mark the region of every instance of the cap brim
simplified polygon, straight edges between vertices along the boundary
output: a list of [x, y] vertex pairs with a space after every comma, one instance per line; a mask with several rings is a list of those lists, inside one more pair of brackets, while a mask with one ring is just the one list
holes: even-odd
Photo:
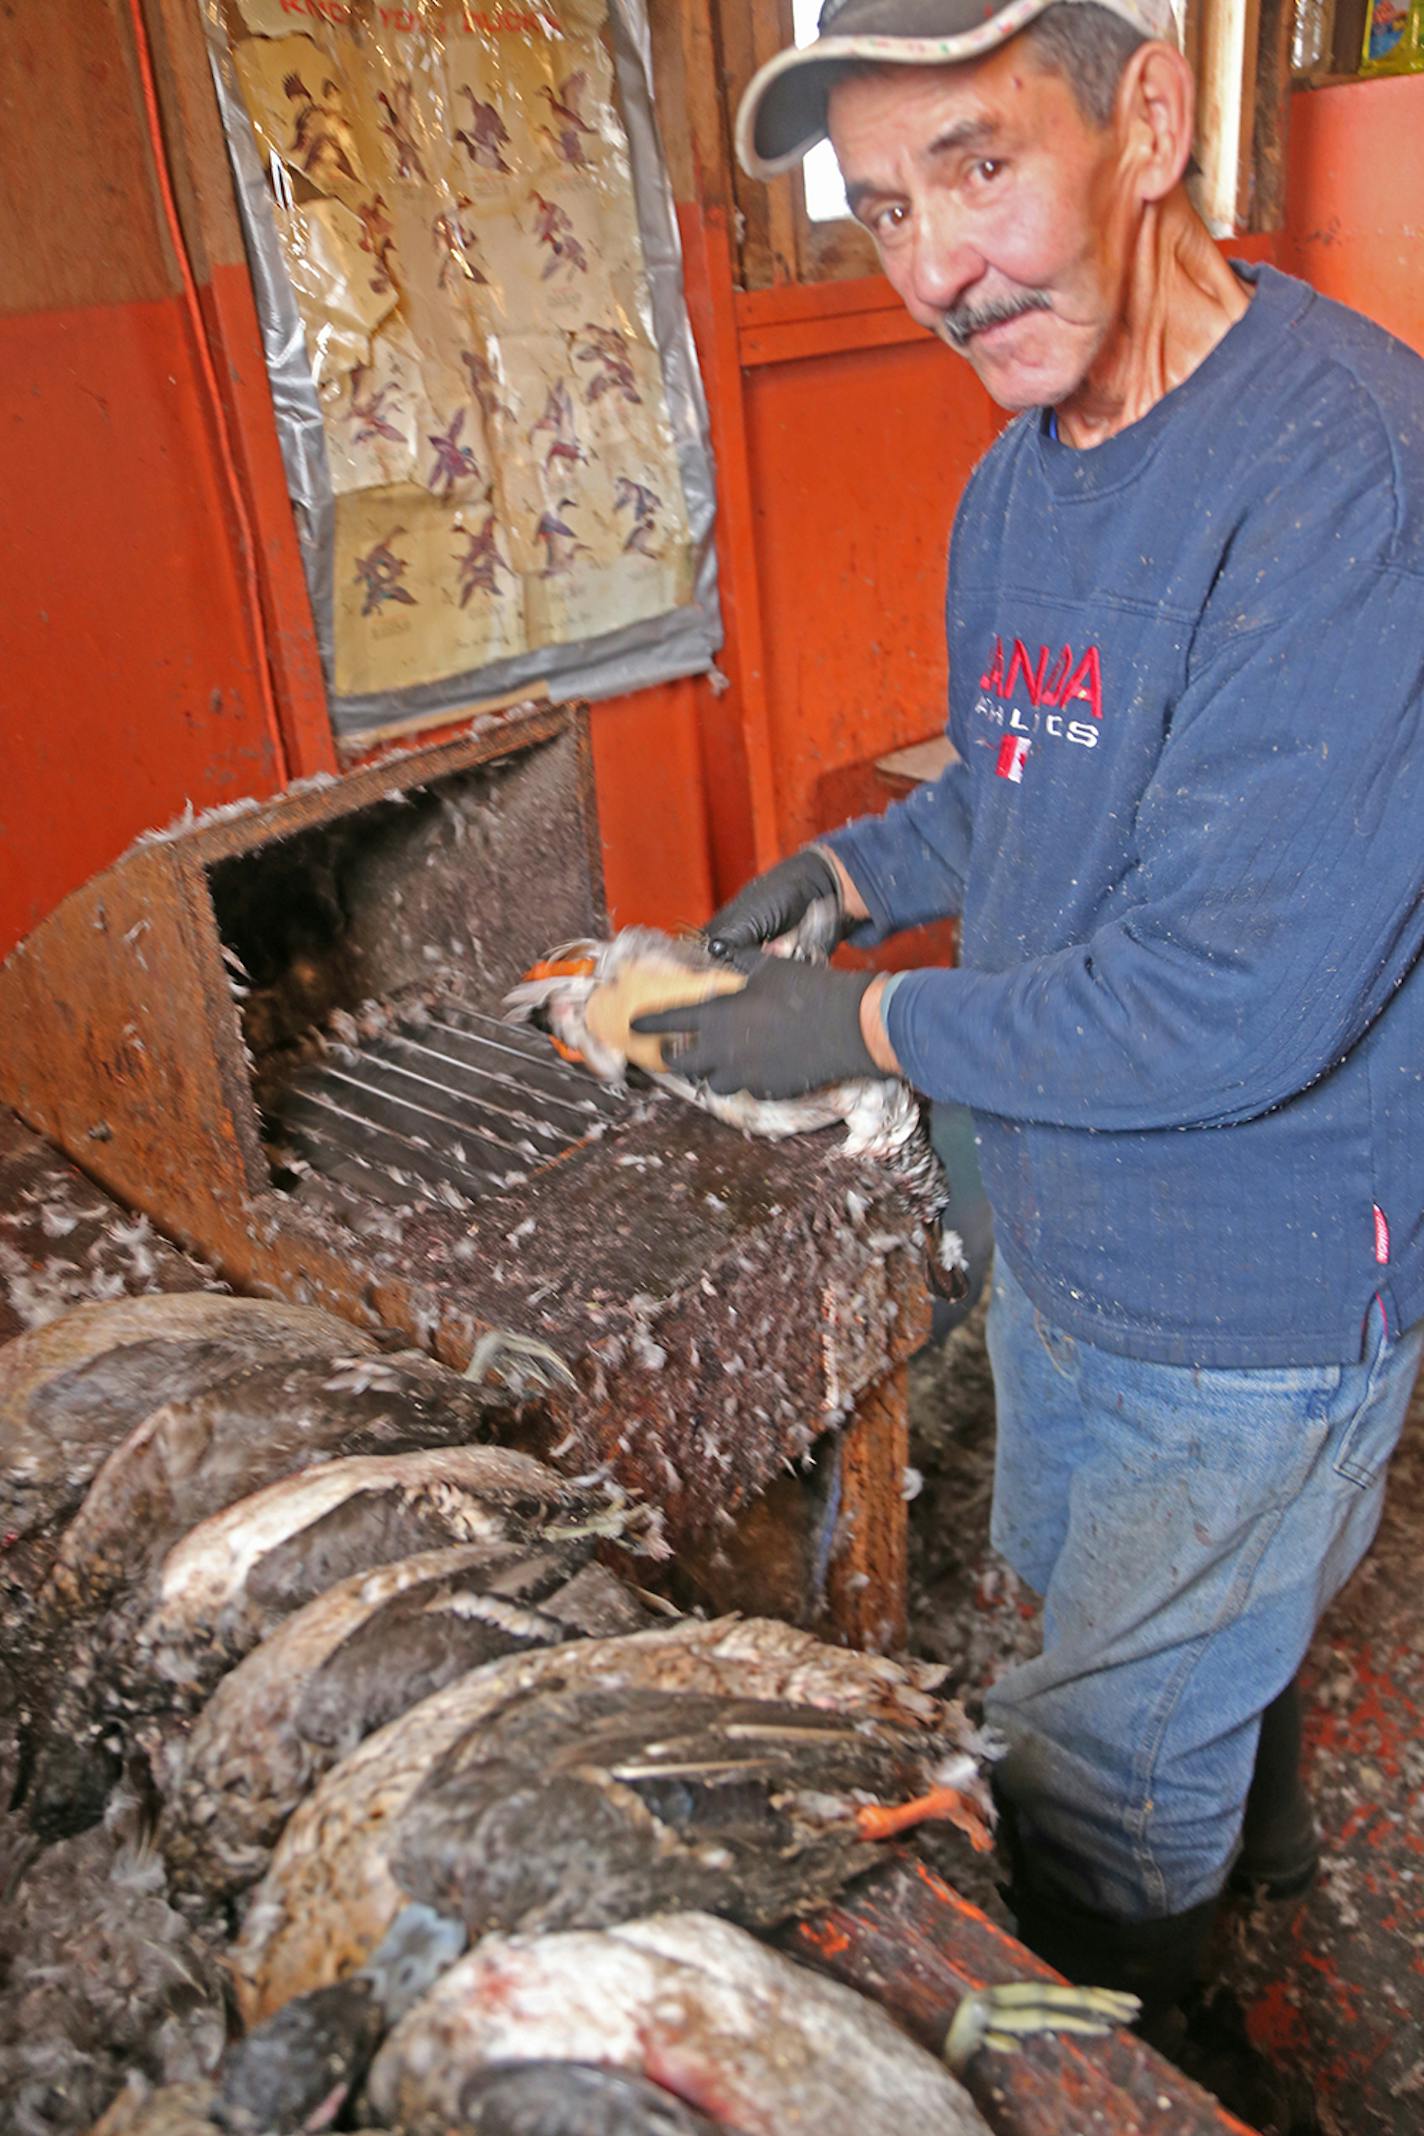
[[996, 13], [957, 33], [918, 37], [898, 35], [828, 35], [803, 48], [789, 48], [758, 69], [741, 100], [735, 127], [735, 148], [742, 167], [750, 175], [767, 180], [796, 165], [827, 132], [828, 93], [838, 70], [848, 62], [916, 66], [954, 64], [980, 57], [1010, 39], [1053, 4], [1055, 0], [1010, 0]]
[[[827, 104], [836, 71], [847, 63], [923, 66], [952, 65], [979, 58], [1016, 36], [1056, 0], [1011, 0], [989, 13], [993, 0], [900, 0], [892, 7], [878, 6], [871, 4], [841, 9], [874, 20], [909, 19], [924, 34], [887, 33], [869, 30], [818, 37], [811, 45], [782, 52], [756, 72], [741, 101], [735, 127], [736, 152], [743, 168], [753, 176], [769, 180], [795, 165], [827, 132]], [[1103, 0], [1108, 7], [1150, 39], [1178, 40], [1172, 0]], [[954, 14], [969, 18], [960, 29], [951, 26]]]

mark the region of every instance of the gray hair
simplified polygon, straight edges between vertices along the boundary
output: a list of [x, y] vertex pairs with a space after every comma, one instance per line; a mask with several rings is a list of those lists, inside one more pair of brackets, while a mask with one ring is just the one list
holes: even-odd
[[1020, 34], [1044, 68], [1064, 78], [1084, 119], [1100, 128], [1106, 127], [1112, 116], [1117, 90], [1129, 57], [1147, 40], [1135, 26], [1094, 0], [1060, 0], [1031, 21]]

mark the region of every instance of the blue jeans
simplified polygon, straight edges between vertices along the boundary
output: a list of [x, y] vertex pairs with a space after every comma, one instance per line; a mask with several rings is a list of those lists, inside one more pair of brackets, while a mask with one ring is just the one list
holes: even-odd
[[999, 1779], [1039, 1881], [1072, 1900], [1123, 1921], [1179, 1914], [1219, 1892], [1237, 1849], [1263, 1709], [1296, 1675], [1322, 1612], [1365, 1554], [1380, 1522], [1386, 1468], [1400, 1433], [1424, 1339], [1424, 1324], [1393, 1339], [1377, 1302], [1370, 1310], [1359, 1364], [1260, 1370], [1197, 1369], [1133, 1360], [1080, 1341], [1047, 1323], [999, 1256], [987, 1324], [999, 1414], [992, 1541], [1044, 1603], [1043, 1654], [1005, 1672], [986, 1697], [986, 1717], [1009, 1741]]

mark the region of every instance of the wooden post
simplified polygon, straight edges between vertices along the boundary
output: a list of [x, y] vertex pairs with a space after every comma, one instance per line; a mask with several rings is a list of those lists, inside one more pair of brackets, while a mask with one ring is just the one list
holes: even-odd
[[1279, 228], [1284, 214], [1285, 162], [1290, 83], [1289, 49], [1293, 9], [1288, 0], [1203, 0], [1191, 15], [1188, 51], [1196, 73], [1198, 93], [1197, 157], [1202, 170], [1195, 197], [1202, 214], [1216, 237]]
[[1291, 40], [1294, 15], [1294, 0], [1261, 0], [1256, 63], [1255, 112], [1252, 140], [1252, 181], [1248, 229], [1259, 232], [1281, 229], [1285, 220], [1287, 144], [1291, 83]]
[[[940, 1879], [926, 1864], [902, 1856], [859, 1880], [832, 1907], [780, 1931], [777, 1939], [793, 1956], [846, 1983], [879, 2004], [931, 2053], [940, 2052], [951, 2019], [966, 1991], [1016, 1981], [1057, 1978], [1048, 1967]], [[961, 2079], [997, 2136], [1062, 2136], [1062, 2132], [1100, 2132], [1106, 2136], [1250, 2136], [1243, 2123], [1131, 2033], [1120, 2029], [1101, 2039], [1082, 2040], [1066, 2033], [1031, 2035], [1015, 2053], [980, 2052], [969, 2063]]]
[[863, 1392], [840, 1439], [840, 1510], [829, 1563], [827, 1593], [829, 1615], [836, 1634], [851, 1646], [882, 1652], [903, 1648], [907, 1634], [908, 1520], [903, 1486], [909, 1451], [908, 1371], [902, 1362]]
[[814, 1464], [803, 1473], [781, 1478], [736, 1516], [735, 1526], [704, 1540], [679, 1543], [675, 1572], [687, 1598], [714, 1610], [780, 1617], [850, 1646], [880, 1653], [904, 1648], [907, 1631], [908, 1516], [903, 1486], [908, 1449], [907, 1368], [902, 1362], [862, 1392], [845, 1426], [816, 1440]]

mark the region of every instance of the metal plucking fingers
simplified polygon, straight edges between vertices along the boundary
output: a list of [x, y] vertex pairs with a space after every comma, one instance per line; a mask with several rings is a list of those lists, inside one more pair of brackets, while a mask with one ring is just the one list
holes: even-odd
[[459, 1004], [441, 1001], [422, 1021], [393, 1025], [361, 1044], [330, 1047], [321, 1061], [301, 1071], [270, 1111], [268, 1137], [320, 1173], [388, 1205], [407, 1206], [429, 1199], [460, 1205], [508, 1189], [575, 1149], [618, 1116], [623, 1100], [586, 1073], [553, 1060], [542, 1041]]
[[961, 2000], [942, 2046], [943, 2058], [954, 2071], [962, 2070], [981, 2046], [1001, 2052], [1016, 2052], [1024, 2038], [1043, 2032], [1101, 2037], [1119, 2026], [1130, 2025], [1141, 2012], [1137, 1996], [1115, 1990], [1028, 1979], [971, 1991]]

